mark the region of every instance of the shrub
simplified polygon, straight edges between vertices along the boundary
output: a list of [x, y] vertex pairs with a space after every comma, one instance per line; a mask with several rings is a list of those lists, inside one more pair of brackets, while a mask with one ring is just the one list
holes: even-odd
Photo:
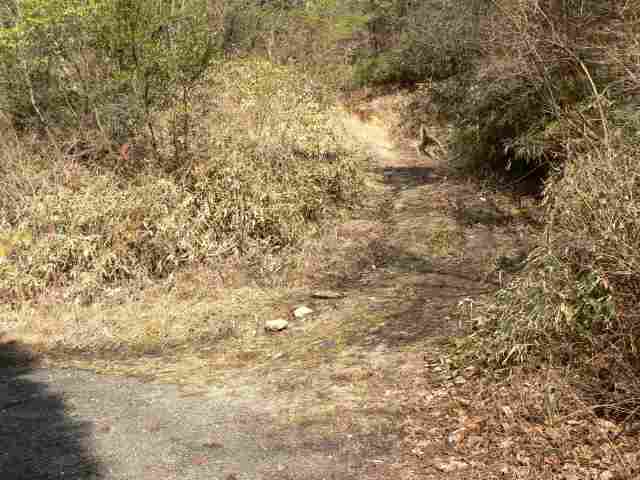
[[3, 25], [0, 31], [0, 107], [17, 128], [44, 127], [48, 132], [99, 129], [107, 142], [124, 143], [144, 126], [154, 141], [154, 116], [161, 110], [179, 101], [183, 103], [207, 69], [216, 51], [216, 35], [208, 29], [207, 0], [190, 0], [169, 8], [163, 0], [109, 0], [90, 2], [75, 0], [31, 0], [26, 2], [10, 2], [0, 13]]
[[[638, 338], [640, 326], [636, 313], [640, 300], [640, 207], [637, 157], [640, 152], [638, 111], [640, 94], [638, 44], [627, 40], [638, 35], [640, 3], [623, 7], [606, 2], [583, 2], [579, 10], [567, 5], [561, 10], [532, 3], [503, 1], [493, 20], [500, 23], [502, 38], [493, 49], [503, 51], [502, 65], [489, 64], [497, 81], [503, 78], [499, 73], [518, 65], [516, 83], [541, 103], [534, 118], [511, 132], [489, 115], [479, 131], [496, 131], [497, 136], [479, 137], [478, 144], [505, 146], [515, 158], [552, 160], [557, 168], [546, 189], [548, 207], [546, 231], [539, 238], [540, 249], [531, 258], [524, 275], [498, 294], [492, 321], [484, 326], [476, 354], [495, 365], [542, 360], [571, 365], [587, 375], [580, 381], [591, 386], [588, 392], [598, 403], [610, 403], [613, 410], [635, 406], [640, 395], [640, 362]], [[510, 115], [525, 115], [528, 95], [513, 95], [513, 103], [497, 103]]]
[[[195, 136], [189, 160], [167, 173], [161, 161], [150, 161], [145, 170], [125, 177], [112, 170], [49, 153], [46, 145], [29, 145], [5, 138], [1, 149], [6, 168], [0, 168], [0, 183], [12, 194], [11, 200], [0, 201], [0, 220], [4, 233], [4, 254], [0, 262], [0, 291], [5, 301], [29, 300], [57, 290], [70, 298], [98, 299], [102, 290], [121, 281], [161, 278], [190, 265], [214, 265], [225, 255], [277, 250], [290, 246], [342, 208], [356, 204], [362, 185], [359, 157], [344, 149], [340, 129], [332, 123], [332, 111], [326, 106], [326, 93], [318, 84], [295, 69], [274, 66], [258, 60], [221, 64], [198, 94], [198, 104], [193, 106]], [[170, 117], [158, 119], [159, 149], [171, 145]]]

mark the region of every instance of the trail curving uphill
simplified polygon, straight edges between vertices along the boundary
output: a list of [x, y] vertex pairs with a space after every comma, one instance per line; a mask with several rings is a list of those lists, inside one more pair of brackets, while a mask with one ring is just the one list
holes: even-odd
[[448, 177], [445, 159], [436, 160], [417, 155], [409, 140], [395, 141], [384, 122], [392, 96], [370, 106], [377, 114], [368, 122], [343, 110], [340, 119], [351, 138], [375, 159], [370, 181], [376, 185], [359, 217], [336, 226], [335, 263], [342, 267], [323, 287], [344, 292], [345, 298], [318, 301], [312, 306], [318, 315], [291, 328], [282, 344], [282, 352], [267, 363], [228, 371], [216, 370], [205, 351], [128, 362], [118, 376], [118, 367], [99, 368], [99, 362], [83, 364], [54, 362], [47, 368], [13, 368], [18, 346], [5, 343], [0, 348], [5, 359], [0, 372], [0, 479], [5, 480], [79, 478], [178, 480], [201, 479], [384, 479], [393, 475], [414, 478], [402, 462], [404, 425], [409, 416], [402, 403], [413, 393], [407, 379], [424, 377], [425, 363], [438, 362], [439, 342], [455, 333], [461, 318], [455, 314], [466, 299], [479, 297], [497, 288], [489, 267], [498, 250], [518, 249], [517, 237], [504, 230], [506, 214], [481, 196], [477, 186]]

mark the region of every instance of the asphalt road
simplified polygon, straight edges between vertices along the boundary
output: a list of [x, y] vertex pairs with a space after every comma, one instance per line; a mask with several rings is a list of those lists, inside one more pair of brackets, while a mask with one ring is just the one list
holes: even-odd
[[271, 406], [249, 391], [231, 396], [223, 389], [212, 388], [195, 396], [186, 393], [177, 386], [152, 384], [137, 379], [99, 376], [89, 371], [0, 367], [0, 480], [96, 479], [183, 479], [352, 479], [352, 468], [340, 453], [339, 443], [313, 441], [297, 428], [274, 428]]

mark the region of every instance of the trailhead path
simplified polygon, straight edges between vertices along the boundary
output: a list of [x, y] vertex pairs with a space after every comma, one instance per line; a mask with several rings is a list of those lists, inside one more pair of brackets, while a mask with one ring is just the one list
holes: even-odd
[[[327, 260], [342, 266], [321, 288], [341, 292], [340, 298], [311, 300], [311, 291], [290, 300], [292, 304], [308, 303], [315, 312], [311, 318], [295, 323], [278, 338], [281, 349], [269, 362], [221, 371], [212, 367], [213, 354], [203, 349], [173, 355], [119, 360], [52, 360], [36, 367], [23, 366], [18, 345], [0, 343], [0, 476], [1, 480], [90, 479], [182, 480], [197, 479], [338, 479], [451, 478], [446, 472], [433, 477], [408, 466], [405, 437], [413, 415], [405, 406], [412, 399], [447, 390], [440, 381], [448, 368], [440, 353], [442, 341], [455, 334], [470, 315], [467, 307], [497, 289], [498, 281], [490, 268], [497, 255], [518, 252], [522, 241], [505, 210], [483, 196], [476, 185], [451, 176], [444, 158], [419, 156], [409, 142], [393, 140], [389, 121], [382, 121], [395, 99], [391, 97], [371, 101], [372, 117], [366, 121], [345, 111], [339, 119], [357, 144], [371, 155], [374, 164], [370, 177], [375, 193], [364, 201], [361, 215], [335, 227], [335, 250]], [[417, 463], [431, 464], [435, 449]], [[437, 425], [421, 425], [426, 437]]]

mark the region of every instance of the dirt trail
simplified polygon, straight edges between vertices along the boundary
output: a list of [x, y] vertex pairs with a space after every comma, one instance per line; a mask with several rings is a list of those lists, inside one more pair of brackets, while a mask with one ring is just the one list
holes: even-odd
[[[389, 478], [402, 455], [402, 423], [407, 417], [398, 400], [407, 394], [400, 379], [423, 376], [426, 363], [438, 362], [438, 343], [457, 329], [459, 305], [496, 288], [487, 265], [499, 254], [518, 250], [517, 236], [495, 228], [505, 223], [506, 213], [484, 199], [475, 186], [447, 178], [445, 163], [418, 156], [408, 143], [395, 144], [386, 125], [345, 114], [344, 127], [376, 160], [375, 180], [379, 193], [362, 216], [340, 227], [347, 237], [356, 239], [344, 248], [354, 249], [354, 261], [328, 286], [346, 293], [343, 299], [317, 302], [311, 306], [319, 313], [311, 320], [292, 326], [282, 342], [281, 353], [267, 363], [237, 370], [215, 370], [206, 352], [112, 363], [95, 361], [89, 366], [93, 371], [53, 368], [32, 370], [0, 369], [0, 477], [4, 480], [70, 478], [141, 479], [308, 479]], [[96, 374], [100, 371], [124, 374], [146, 371], [146, 379]]]

